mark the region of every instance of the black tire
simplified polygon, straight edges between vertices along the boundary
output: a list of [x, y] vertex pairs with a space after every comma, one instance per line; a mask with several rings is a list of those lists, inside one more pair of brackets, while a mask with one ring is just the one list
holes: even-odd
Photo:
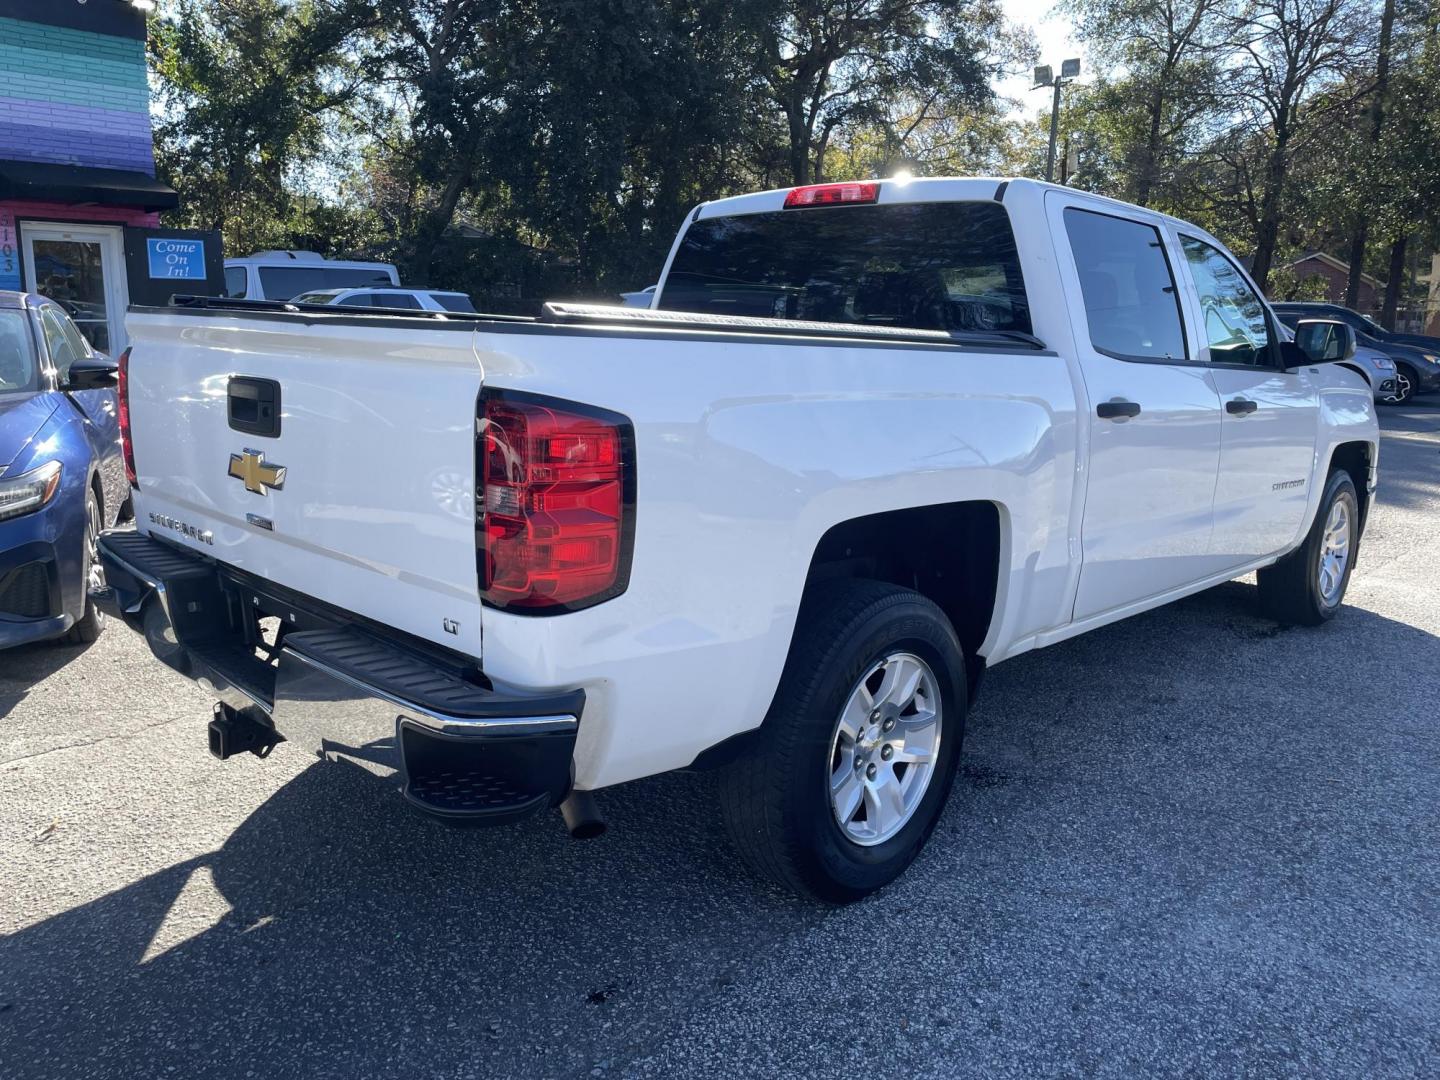
[[[849, 903], [896, 879], [918, 855], [936, 825], [955, 777], [963, 737], [967, 694], [963, 651], [948, 619], [935, 604], [916, 592], [875, 581], [847, 580], [814, 587], [804, 600], [776, 697], [749, 753], [726, 767], [718, 777], [722, 813], [729, 835], [742, 858], [762, 877], [801, 894], [829, 903]], [[836, 723], [863, 676], [898, 652], [920, 657], [929, 667], [939, 699], [938, 746], [929, 780], [903, 825], [890, 838], [866, 847], [848, 838], [831, 807], [830, 784]]]
[[95, 543], [102, 528], [98, 501], [92, 489], [87, 492], [86, 504], [87, 518], [81, 579], [85, 591], [82, 613], [66, 634], [59, 640], [66, 644], [82, 644], [94, 642], [104, 628], [104, 614], [95, 607], [89, 596], [90, 578]]
[[[1259, 597], [1264, 613], [1282, 624], [1310, 626], [1319, 625], [1334, 617], [1342, 604], [1358, 551], [1360, 521], [1358, 495], [1350, 475], [1341, 469], [1330, 473], [1312, 526], [1301, 546], [1278, 562], [1258, 572]], [[1321, 587], [1320, 560], [1326, 549], [1327, 524], [1337, 501], [1345, 503], [1349, 526], [1347, 557], [1336, 589], [1328, 599]]]

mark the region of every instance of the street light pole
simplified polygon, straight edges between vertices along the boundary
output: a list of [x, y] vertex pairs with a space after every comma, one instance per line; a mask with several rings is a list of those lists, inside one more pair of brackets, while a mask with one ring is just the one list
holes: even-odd
[[1058, 127], [1062, 81], [1058, 76], [1053, 82], [1054, 90], [1052, 112], [1049, 134], [1049, 140], [1045, 180], [1053, 183]]
[[1068, 59], [1063, 61], [1059, 75], [1052, 75], [1052, 70], [1048, 65], [1038, 66], [1034, 69], [1035, 89], [1044, 86], [1053, 86], [1053, 99], [1045, 180], [1053, 183], [1062, 84], [1079, 76], [1080, 68], [1080, 59]]

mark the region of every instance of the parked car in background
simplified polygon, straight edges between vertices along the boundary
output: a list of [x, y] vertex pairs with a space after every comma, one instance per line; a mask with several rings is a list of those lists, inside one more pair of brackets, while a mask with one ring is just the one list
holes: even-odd
[[622, 293], [621, 296], [624, 306], [639, 308], [650, 308], [657, 286], [652, 285], [640, 290]]
[[1440, 352], [1440, 337], [1429, 335], [1401, 333], [1385, 329], [1366, 316], [1342, 305], [1316, 302], [1304, 303], [1296, 302], [1294, 306], [1302, 306], [1310, 310], [1315, 317], [1339, 320], [1348, 323], [1356, 332], [1386, 344], [1414, 345], [1433, 353]]
[[117, 363], [92, 348], [60, 305], [36, 294], [0, 291], [0, 648], [61, 636], [74, 643], [95, 640], [104, 618], [89, 599], [90, 588], [104, 584], [96, 547], [100, 531], [128, 511], [129, 486], [122, 468], [116, 391]]
[[1331, 319], [1343, 322], [1355, 331], [1357, 348], [1367, 348], [1384, 354], [1396, 364], [1396, 391], [1387, 401], [1396, 404], [1407, 402], [1413, 395], [1440, 391], [1440, 341], [1432, 348], [1406, 341], [1417, 336], [1392, 334], [1353, 310], [1335, 304], [1300, 302], [1281, 302], [1273, 305], [1276, 315], [1292, 330], [1300, 319]]
[[476, 310], [469, 296], [463, 292], [385, 287], [381, 288], [354, 288], [317, 290], [299, 294], [291, 298], [292, 302], [303, 303], [384, 308], [388, 309], [437, 311], [475, 314]]
[[317, 252], [297, 250], [266, 250], [245, 257], [225, 260], [225, 295], [231, 298], [288, 300], [300, 293], [328, 289], [400, 285], [398, 272], [392, 264], [374, 262], [327, 260]]
[[[1354, 353], [1348, 360], [1338, 361], [1361, 375], [1370, 387], [1373, 399], [1379, 404], [1392, 404], [1397, 394], [1396, 368], [1393, 361], [1381, 352], [1358, 344], [1358, 337]], [[1279, 329], [1281, 334], [1294, 341], [1295, 328], [1281, 321]], [[1296, 326], [1301, 322], [1312, 320], [1296, 320]]]

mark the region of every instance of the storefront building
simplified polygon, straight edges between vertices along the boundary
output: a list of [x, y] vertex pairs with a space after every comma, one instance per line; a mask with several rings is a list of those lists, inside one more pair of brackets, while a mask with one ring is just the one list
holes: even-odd
[[123, 316], [128, 303], [164, 302], [174, 291], [206, 292], [207, 277], [223, 275], [218, 235], [160, 229], [160, 211], [177, 206], [176, 192], [156, 180], [145, 54], [147, 0], [0, 0], [0, 289], [36, 291], [61, 302], [97, 348], [116, 355], [125, 343]]

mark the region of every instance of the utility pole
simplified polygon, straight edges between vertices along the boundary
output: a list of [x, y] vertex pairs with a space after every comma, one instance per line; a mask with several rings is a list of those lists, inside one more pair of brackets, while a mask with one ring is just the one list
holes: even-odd
[[1037, 66], [1034, 70], [1035, 89], [1045, 86], [1053, 86], [1053, 99], [1045, 180], [1053, 183], [1062, 85], [1068, 81], [1072, 81], [1080, 74], [1080, 59], [1064, 59], [1059, 76], [1053, 75], [1051, 67], [1047, 65]]

